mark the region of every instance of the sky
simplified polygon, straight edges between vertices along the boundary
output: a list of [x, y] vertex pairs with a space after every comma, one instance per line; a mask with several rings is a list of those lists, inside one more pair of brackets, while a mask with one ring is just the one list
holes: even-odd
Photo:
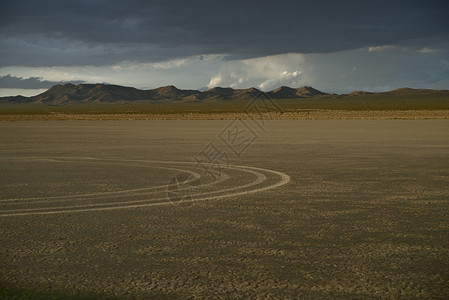
[[347, 93], [355, 90], [384, 91], [402, 87], [440, 89], [449, 89], [449, 2], [429, 0], [390, 1], [343, 1], [317, 0], [311, 1], [257, 0], [223, 1], [183, 0], [129, 0], [125, 1], [105, 0], [1, 0], [0, 5], [0, 96], [21, 95], [29, 96], [41, 93], [55, 84], [71, 83], [108, 83], [148, 89], [169, 85], [184, 89], [205, 89], [217, 86], [239, 88], [255, 87], [267, 91], [282, 86], [298, 87], [311, 86], [325, 92], [336, 93]]

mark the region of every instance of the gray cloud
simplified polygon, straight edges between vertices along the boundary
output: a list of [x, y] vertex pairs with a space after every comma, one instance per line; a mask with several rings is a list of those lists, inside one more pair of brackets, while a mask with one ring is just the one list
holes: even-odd
[[341, 2], [328, 0], [304, 1], [253, 1], [155, 0], [151, 1], [135, 0], [128, 1], [94, 0], [66, 1], [60, 0], [25, 1], [2, 1], [0, 5], [0, 66], [108, 65], [125, 60], [140, 61], [156, 61], [199, 54], [226, 53], [232, 58], [246, 58], [292, 52], [301, 53], [327, 53], [364, 47], [403, 44], [410, 46], [435, 47], [448, 40], [449, 21], [446, 15], [449, 7], [446, 1], [357, 1], [353, 0]]
[[[17, 89], [42, 89], [49, 88], [57, 84], [62, 84], [69, 83], [66, 81], [52, 81], [42, 80], [42, 78], [36, 77], [24, 78], [7, 75], [5, 76], [0, 76], [0, 88]], [[79, 84], [84, 83], [84, 81], [69, 81], [74, 84]]]
[[223, 63], [216, 75], [211, 78], [209, 87], [220, 86], [229, 86], [239, 88], [254, 86], [266, 91], [282, 85], [294, 87], [309, 85], [327, 92], [344, 93], [356, 90], [379, 91], [386, 91], [401, 87], [446, 89], [449, 85], [449, 51], [438, 50], [426, 48], [416, 48], [390, 47], [368, 47], [360, 49], [321, 54], [283, 54], [274, 56], [254, 58], [240, 61], [236, 60]]

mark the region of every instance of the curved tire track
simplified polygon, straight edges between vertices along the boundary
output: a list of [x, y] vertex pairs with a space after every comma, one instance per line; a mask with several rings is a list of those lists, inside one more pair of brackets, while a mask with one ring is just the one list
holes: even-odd
[[[0, 199], [0, 217], [39, 215], [82, 212], [125, 209], [165, 205], [176, 203], [165, 194], [168, 185], [154, 186], [110, 192], [89, 193], [83, 194], [43, 197], [21, 198]], [[200, 192], [193, 194], [194, 202], [226, 198], [256, 193], [275, 188], [284, 185], [290, 181], [290, 177], [282, 172], [261, 168], [236, 165], [231, 165], [225, 167], [225, 173], [217, 179], [196, 185]], [[57, 162], [112, 164], [134, 167], [157, 168], [189, 174], [192, 179], [183, 183], [194, 184], [202, 178], [198, 173], [190, 169], [198, 169], [197, 162], [160, 161], [113, 159], [104, 159], [89, 157], [82, 157], [38, 158], [34, 157], [29, 159], [36, 159]], [[30, 208], [33, 204], [38, 206]], [[248, 181], [241, 184], [243, 180]]]

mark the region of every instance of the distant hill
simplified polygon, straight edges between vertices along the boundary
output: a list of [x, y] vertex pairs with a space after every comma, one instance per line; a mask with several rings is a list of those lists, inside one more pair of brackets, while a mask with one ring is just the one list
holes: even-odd
[[[0, 98], [0, 103], [23, 103], [46, 104], [58, 105], [76, 103], [125, 103], [139, 101], [168, 102], [172, 101], [193, 102], [233, 100], [246, 99], [254, 99], [263, 92], [255, 88], [239, 89], [216, 87], [202, 91], [196, 90], [181, 90], [172, 85], [157, 88], [149, 90], [140, 90], [135, 88], [115, 85], [101, 84], [84, 84], [74, 85], [69, 83], [62, 85], [55, 85], [44, 93], [30, 97], [25, 97], [21, 96]], [[294, 98], [321, 95], [326, 94], [309, 87], [299, 88], [290, 93], [283, 90], [292, 88], [282, 87], [273, 91], [267, 93], [268, 97], [277, 99], [284, 98]]]
[[146, 99], [149, 95], [147, 91], [140, 90], [130, 87], [126, 87], [114, 85], [96, 84], [83, 84], [75, 85], [68, 83], [70, 84], [58, 85], [54, 86], [45, 92], [36, 96], [28, 97], [28, 102], [36, 103], [55, 104], [63, 104], [76, 102], [79, 103], [91, 103], [114, 102], [123, 102], [141, 99]]
[[302, 88], [296, 88], [296, 89], [284, 86], [280, 87], [267, 93], [273, 98], [278, 99], [292, 98], [305, 97], [310, 97], [322, 95], [327, 95], [327, 94], [315, 89], [310, 86], [300, 87]]
[[350, 96], [364, 96], [373, 94], [374, 93], [363, 91], [354, 91], [348, 94]]
[[385, 93], [395, 95], [406, 95], [404, 96], [411, 95], [422, 95], [435, 92], [435, 90], [425, 89], [421, 89], [403, 88], [399, 88], [391, 91]]
[[[199, 91], [193, 90], [181, 90], [172, 85], [161, 87], [152, 90], [144, 91], [145, 93], [146, 91], [146, 99], [151, 100], [158, 100], [171, 99], [176, 100], [185, 98], [196, 94]], [[134, 100], [140, 100], [135, 98]]]
[[294, 88], [283, 86], [265, 93], [255, 88], [239, 89], [216, 87], [202, 91], [198, 90], [185, 90], [179, 89], [172, 85], [157, 88], [148, 90], [142, 90], [130, 87], [116, 85], [102, 84], [80, 84], [76, 85], [68, 83], [63, 85], [55, 85], [44, 93], [30, 97], [17, 96], [13, 97], [0, 97], [0, 103], [7, 104], [44, 104], [49, 105], [110, 103], [153, 102], [157, 103], [162, 102], [211, 102], [237, 100], [254, 99], [262, 95], [266, 98], [281, 99], [322, 98], [328, 98], [346, 96], [359, 96], [388, 95], [401, 97], [405, 96], [434, 94], [449, 95], [449, 91], [441, 91], [418, 89], [403, 88], [381, 93], [372, 93], [361, 91], [355, 91], [347, 95], [342, 95], [328, 94], [320, 91], [310, 86], [306, 86], [298, 88]]

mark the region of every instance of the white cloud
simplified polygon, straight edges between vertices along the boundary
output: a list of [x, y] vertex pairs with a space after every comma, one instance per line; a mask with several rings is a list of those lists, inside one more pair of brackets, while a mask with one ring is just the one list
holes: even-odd
[[209, 88], [211, 88], [215, 87], [220, 86], [223, 81], [223, 79], [218, 75], [213, 77], [212, 77], [208, 85]]
[[178, 68], [184, 65], [188, 62], [188, 59], [184, 59], [179, 59], [163, 62], [154, 63], [152, 66], [156, 69], [169, 69]]
[[367, 48], [369, 52], [377, 52], [391, 50], [397, 48], [394, 46], [386, 45], [384, 46], [379, 46], [369, 47]]
[[252, 86], [258, 87], [263, 90], [268, 90], [276, 87], [280, 85], [286, 85], [293, 86], [304, 85], [305, 81], [305, 77], [300, 70], [305, 59], [303, 54], [292, 53], [270, 56], [248, 59], [227, 61], [222, 63], [217, 74], [211, 77], [208, 86], [210, 88], [218, 86], [229, 86], [235, 88], [246, 88]]
[[129, 60], [123, 61], [118, 64], [111, 66], [112, 69], [116, 71], [127, 70], [152, 69], [163, 70], [175, 69], [192, 65], [205, 64], [216, 61], [221, 61], [227, 55], [221, 54], [212, 54], [208, 55], [198, 55], [170, 60], [148, 63], [134, 62]]
[[274, 89], [282, 85], [290, 86], [293, 87], [297, 87], [301, 85], [301, 81], [303, 78], [302, 72], [300, 71], [288, 72], [289, 71], [284, 71], [277, 77], [268, 79], [258, 85], [258, 88], [266, 91]]
[[414, 47], [395, 46], [391, 46], [387, 45], [386, 46], [382, 46], [368, 47], [364, 49], [367, 49], [369, 53], [370, 52], [382, 52], [392, 50], [398, 50], [404, 52], [415, 52], [427, 54], [431, 54], [440, 52], [440, 50], [431, 48], [425, 47], [418, 49]]
[[433, 49], [425, 47], [420, 49], [417, 51], [420, 53], [428, 54], [426, 53], [436, 53], [440, 51], [436, 49]]

